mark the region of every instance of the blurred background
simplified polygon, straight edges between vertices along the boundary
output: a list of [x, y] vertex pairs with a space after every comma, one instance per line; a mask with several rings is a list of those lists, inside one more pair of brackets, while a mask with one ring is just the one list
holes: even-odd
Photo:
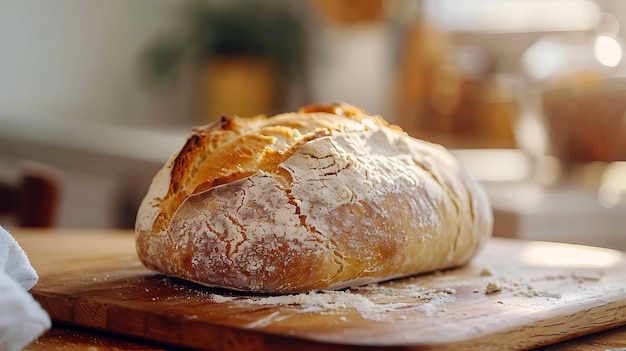
[[[619, 0], [226, 0], [220, 1], [162, 0], [0, 0], [0, 181], [18, 186], [23, 169], [34, 166], [55, 173], [60, 180], [59, 207], [54, 216], [54, 226], [72, 228], [133, 228], [137, 208], [154, 174], [184, 142], [192, 126], [207, 124], [223, 115], [289, 112], [309, 103], [343, 101], [380, 115], [415, 136], [440, 143], [452, 150], [473, 175], [485, 185], [494, 205], [496, 235], [531, 239], [572, 242], [626, 249], [626, 102], [626, 65], [622, 57], [626, 3]], [[11, 225], [11, 220], [0, 217], [0, 224]]]

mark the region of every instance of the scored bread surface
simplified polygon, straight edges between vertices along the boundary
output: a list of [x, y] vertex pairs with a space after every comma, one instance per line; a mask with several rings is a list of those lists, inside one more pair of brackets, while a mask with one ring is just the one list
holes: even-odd
[[181, 150], [172, 156], [155, 177], [138, 211], [136, 226], [138, 256], [147, 267], [162, 273], [210, 286], [249, 291], [284, 293], [340, 288], [386, 280], [466, 264], [491, 234], [492, 216], [486, 195], [444, 147], [412, 138], [398, 128], [389, 126], [381, 117], [367, 115], [361, 110], [348, 105], [307, 106], [296, 113], [287, 113], [271, 117], [225, 118], [212, 125], [195, 129]]

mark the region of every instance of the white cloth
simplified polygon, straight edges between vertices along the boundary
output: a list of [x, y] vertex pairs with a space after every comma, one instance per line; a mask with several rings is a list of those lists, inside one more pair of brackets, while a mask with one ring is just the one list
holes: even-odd
[[14, 351], [21, 350], [51, 326], [51, 322], [48, 315], [33, 298], [28, 292], [35, 284], [38, 278], [24, 251], [10, 234], [0, 226], [0, 351]]

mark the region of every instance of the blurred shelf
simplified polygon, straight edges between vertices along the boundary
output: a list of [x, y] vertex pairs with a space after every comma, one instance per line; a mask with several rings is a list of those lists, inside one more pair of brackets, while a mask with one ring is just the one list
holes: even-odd
[[601, 205], [597, 183], [577, 181], [571, 174], [567, 180], [557, 181], [551, 184], [541, 184], [533, 179], [533, 166], [530, 159], [518, 150], [454, 150], [453, 152], [473, 176], [482, 183], [492, 203], [494, 214], [494, 235], [499, 236], [525, 239], [573, 243], [605, 247], [626, 250], [626, 201], [617, 202], [611, 206]]

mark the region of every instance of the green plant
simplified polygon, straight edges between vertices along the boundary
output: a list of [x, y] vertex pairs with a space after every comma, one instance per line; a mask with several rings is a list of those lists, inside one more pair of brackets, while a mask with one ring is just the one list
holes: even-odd
[[169, 83], [178, 76], [179, 70], [183, 63], [203, 64], [214, 57], [235, 56], [254, 57], [271, 61], [282, 74], [287, 75], [300, 73], [304, 63], [305, 41], [304, 28], [287, 1], [238, 0], [236, 1], [192, 1], [184, 5], [181, 17], [181, 30], [164, 33], [149, 46], [142, 57], [141, 70], [144, 76], [153, 84]]

